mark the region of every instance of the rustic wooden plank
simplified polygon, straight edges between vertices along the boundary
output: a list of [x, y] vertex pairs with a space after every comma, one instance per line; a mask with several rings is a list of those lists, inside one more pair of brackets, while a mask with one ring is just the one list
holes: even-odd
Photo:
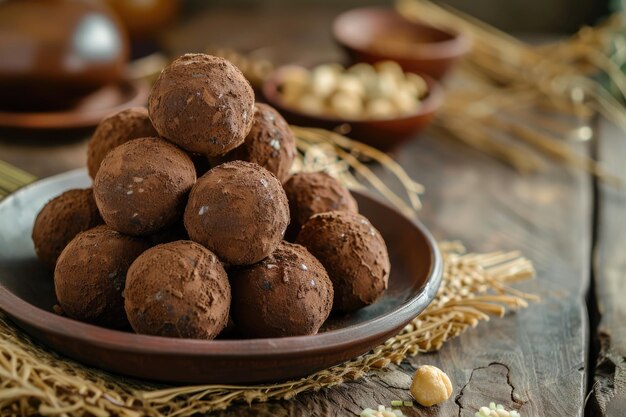
[[[626, 233], [626, 191], [598, 183], [597, 203], [597, 233], [594, 266], [595, 299], [600, 317], [600, 321], [595, 333], [598, 349], [594, 375], [589, 404], [589, 415], [608, 416], [623, 416], [626, 409], [626, 326], [626, 304], [625, 300], [626, 288], [626, 251], [624, 237]], [[601, 121], [597, 156], [609, 170], [626, 179], [626, 165], [623, 160], [626, 153], [626, 142], [623, 132], [611, 123]]]
[[375, 373], [360, 381], [317, 393], [303, 395], [293, 400], [270, 405], [239, 406], [217, 415], [230, 416], [270, 412], [276, 415], [298, 415], [305, 412], [312, 416], [357, 414], [361, 409], [379, 404], [389, 405], [392, 399], [411, 399], [407, 390], [413, 370], [420, 364], [434, 364], [445, 370], [452, 379], [455, 391], [453, 399], [428, 411], [419, 408], [404, 410], [408, 416], [473, 416], [479, 407], [493, 401], [518, 410], [525, 416], [582, 415], [586, 384], [585, 368], [586, 358], [587, 318], [584, 300], [589, 278], [591, 222], [591, 183], [586, 175], [556, 166], [543, 176], [522, 177], [495, 161], [454, 142], [426, 136], [399, 151], [398, 159], [411, 175], [426, 186], [422, 219], [440, 239], [462, 239], [474, 251], [521, 249], [536, 264], [538, 280], [523, 285], [524, 289], [541, 295], [544, 300], [529, 309], [486, 323], [450, 342], [437, 354], [420, 355], [388, 371]]

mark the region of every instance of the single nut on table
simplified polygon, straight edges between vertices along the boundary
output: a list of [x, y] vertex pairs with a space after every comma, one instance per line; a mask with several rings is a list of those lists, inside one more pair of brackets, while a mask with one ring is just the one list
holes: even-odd
[[438, 368], [430, 365], [424, 365], [417, 369], [412, 382], [410, 390], [412, 395], [419, 404], [429, 407], [445, 401], [452, 395], [452, 385], [448, 376]]

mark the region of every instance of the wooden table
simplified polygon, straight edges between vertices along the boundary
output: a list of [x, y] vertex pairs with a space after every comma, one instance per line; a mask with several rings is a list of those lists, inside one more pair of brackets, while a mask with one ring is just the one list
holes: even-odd
[[[371, 374], [359, 381], [319, 392], [301, 395], [292, 400], [251, 406], [241, 405], [215, 415], [226, 416], [331, 416], [358, 415], [362, 409], [398, 399], [410, 400], [408, 389], [415, 366], [434, 363], [448, 373], [454, 384], [453, 398], [441, 406], [430, 409], [416, 408], [403, 410], [407, 416], [472, 416], [479, 407], [492, 401], [520, 410], [523, 416], [583, 416], [589, 386], [594, 385], [588, 409], [591, 415], [619, 416], [626, 411], [626, 331], [622, 325], [626, 316], [623, 275], [626, 264], [626, 252], [621, 242], [626, 232], [626, 193], [600, 185], [586, 174], [556, 165], [543, 175], [522, 176], [498, 162], [452, 140], [437, 139], [427, 133], [400, 149], [396, 157], [411, 176], [425, 185], [424, 206], [420, 217], [439, 239], [460, 239], [473, 251], [521, 249], [536, 265], [537, 280], [519, 285], [522, 289], [540, 295], [543, 300], [527, 309], [487, 323], [449, 342], [438, 353], [420, 355], [388, 370]], [[327, 33], [336, 9], [313, 8], [296, 13], [283, 7], [266, 10], [214, 9], [169, 32], [164, 41], [176, 53], [201, 50], [208, 44], [225, 45], [248, 50], [265, 47], [280, 60], [322, 61], [340, 56]], [[42, 177], [84, 165], [84, 140], [54, 144], [43, 141], [20, 144], [6, 136], [0, 143], [0, 158]], [[596, 127], [594, 140], [589, 144], [571, 144], [581, 152], [596, 153], [613, 169], [626, 178], [626, 167], [621, 159], [626, 153], [626, 142], [615, 128], [604, 123]], [[598, 308], [603, 314], [598, 327]]]

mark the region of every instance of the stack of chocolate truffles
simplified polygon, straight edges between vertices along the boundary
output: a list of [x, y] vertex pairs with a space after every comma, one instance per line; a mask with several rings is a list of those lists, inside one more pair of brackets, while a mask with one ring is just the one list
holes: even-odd
[[166, 337], [212, 339], [225, 332], [244, 338], [265, 338], [316, 334], [331, 314], [349, 313], [375, 302], [386, 290], [391, 266], [383, 237], [358, 210], [357, 203], [348, 190], [334, 178], [322, 172], [289, 173], [298, 150], [291, 130], [279, 113], [268, 105], [255, 103], [254, 92], [242, 73], [227, 60], [204, 54], [187, 54], [173, 61], [158, 77], [149, 96], [148, 108], [130, 108], [102, 120], [88, 144], [87, 165], [93, 188], [68, 190], [45, 205], [35, 221], [32, 236], [37, 255], [43, 264], [54, 271], [54, 285], [58, 303], [57, 310], [70, 318], [110, 328]]

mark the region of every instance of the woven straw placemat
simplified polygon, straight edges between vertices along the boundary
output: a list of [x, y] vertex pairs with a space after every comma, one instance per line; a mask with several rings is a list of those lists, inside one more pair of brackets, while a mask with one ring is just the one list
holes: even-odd
[[[106, 416], [111, 415], [132, 416], [186, 416], [226, 408], [236, 402], [252, 403], [291, 398], [300, 393], [327, 388], [363, 377], [369, 370], [385, 368], [392, 363], [399, 363], [408, 356], [440, 349], [444, 342], [492, 316], [503, 316], [506, 310], [524, 307], [536, 297], [510, 288], [510, 283], [531, 278], [535, 274], [531, 262], [516, 252], [497, 252], [481, 254], [466, 253], [462, 245], [456, 242], [440, 243], [444, 261], [444, 275], [438, 294], [429, 307], [398, 334], [370, 352], [352, 360], [303, 378], [283, 383], [247, 386], [209, 385], [183, 386], [166, 386], [129, 379], [83, 365], [49, 350], [27, 336], [0, 313], [0, 415], [28, 415], [37, 414], [51, 416], [84, 415]], [[35, 178], [6, 164], [0, 164], [0, 178], [4, 187], [0, 193], [0, 197]], [[411, 182], [403, 171], [381, 154], [380, 159], [398, 173], [399, 180], [405, 184], [410, 198], [413, 192], [412, 206], [416, 208], [419, 185]], [[303, 167], [309, 159], [313, 166], [326, 159], [328, 152], [316, 148], [305, 154]], [[391, 195], [374, 177], [374, 187], [384, 195]], [[370, 175], [367, 167], [356, 167], [363, 175]], [[338, 137], [335, 146], [341, 146], [347, 139]], [[396, 205], [403, 211], [410, 211], [411, 207]], [[377, 158], [375, 151], [365, 149], [372, 157]], [[395, 202], [392, 193], [390, 201]]]

